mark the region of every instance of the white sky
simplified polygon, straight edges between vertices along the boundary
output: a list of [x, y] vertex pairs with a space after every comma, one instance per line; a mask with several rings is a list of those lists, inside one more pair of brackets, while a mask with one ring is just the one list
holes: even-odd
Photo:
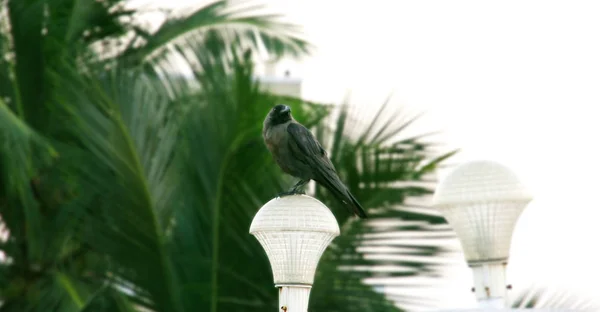
[[[600, 101], [600, 1], [410, 1], [388, 0], [355, 1], [331, 0], [262, 0], [274, 10], [289, 16], [289, 21], [303, 25], [307, 38], [319, 48], [313, 56], [289, 67], [294, 75], [303, 78], [303, 96], [311, 100], [339, 102], [351, 91], [353, 104], [375, 108], [393, 91], [395, 104], [416, 112], [427, 112], [416, 130], [421, 131], [443, 130], [441, 138], [448, 146], [463, 149], [455, 162], [479, 159], [496, 160], [514, 169], [535, 193], [535, 199], [522, 215], [514, 235], [509, 272], [509, 277], [517, 290], [533, 282], [560, 286], [596, 297], [600, 258], [594, 247], [600, 234], [598, 203], [595, 196], [599, 188], [600, 164], [598, 105]], [[448, 287], [439, 293], [449, 300], [447, 308], [467, 305], [470, 299], [470, 272], [458, 264], [454, 275], [456, 287]], [[159, 3], [165, 7], [196, 4], [203, 1], [170, 0]], [[137, 0], [135, 2], [159, 2], [149, 0]]]

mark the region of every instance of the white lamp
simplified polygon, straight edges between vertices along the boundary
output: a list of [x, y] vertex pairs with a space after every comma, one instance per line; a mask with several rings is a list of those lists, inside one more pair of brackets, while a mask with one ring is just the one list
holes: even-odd
[[314, 279], [317, 264], [324, 251], [331, 242], [340, 232], [336, 219], [328, 208], [322, 203], [316, 199], [305, 195], [292, 195], [271, 200], [260, 209], [254, 218], [250, 227], [250, 233], [256, 237], [265, 250], [269, 259], [273, 273], [275, 286], [279, 288], [279, 311], [288, 312], [307, 312], [310, 292]]
[[473, 270], [475, 295], [481, 307], [490, 307], [501, 308], [507, 305], [506, 266], [508, 262], [510, 245], [514, 228], [521, 213], [532, 198], [528, 191], [513, 172], [503, 165], [489, 161], [476, 161], [463, 164], [450, 173], [438, 186], [434, 195], [433, 203], [435, 207], [439, 209], [456, 233], [461, 243], [467, 263]]

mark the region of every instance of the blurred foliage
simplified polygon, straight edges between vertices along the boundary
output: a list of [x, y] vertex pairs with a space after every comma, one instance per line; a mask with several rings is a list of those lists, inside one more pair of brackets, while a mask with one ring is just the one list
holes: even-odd
[[547, 287], [533, 286], [517, 295], [512, 301], [510, 306], [514, 309], [552, 309], [568, 311], [597, 311], [600, 307], [594, 303], [592, 299], [581, 295], [569, 290], [564, 289], [561, 287]]
[[[408, 207], [407, 198], [427, 196], [432, 190], [428, 176], [451, 153], [438, 155], [419, 137], [401, 138], [410, 121], [401, 123], [399, 115], [380, 113], [360, 135], [352, 136], [351, 110], [263, 93], [253, 77], [252, 57], [262, 51], [276, 57], [305, 55], [311, 46], [299, 37], [293, 26], [278, 22], [276, 16], [260, 15], [251, 7], [235, 7], [221, 0], [190, 11], [184, 16], [169, 14], [158, 30], [151, 32], [135, 22], [137, 11], [124, 8], [124, 1], [30, 0], [4, 0], [0, 2], [0, 144], [0, 215], [9, 237], [0, 241], [5, 260], [0, 265], [0, 311], [265, 311], [277, 307], [277, 298], [265, 253], [248, 231], [251, 220], [260, 206], [293, 182], [276, 167], [261, 139], [262, 120], [271, 107], [283, 101], [291, 105], [297, 119], [313, 129], [328, 151], [343, 180], [369, 211], [370, 220], [357, 223], [320, 187], [314, 194], [332, 208], [343, 230], [322, 258], [311, 297], [311, 311], [400, 311], [393, 303], [364, 283], [366, 278], [402, 278], [436, 270], [426, 259], [439, 254], [440, 247], [393, 242], [386, 238], [400, 231], [411, 231], [417, 236], [439, 230], [438, 237], [450, 237], [450, 231], [430, 228], [444, 220], [424, 207]], [[192, 78], [179, 76], [176, 63], [185, 65]]]

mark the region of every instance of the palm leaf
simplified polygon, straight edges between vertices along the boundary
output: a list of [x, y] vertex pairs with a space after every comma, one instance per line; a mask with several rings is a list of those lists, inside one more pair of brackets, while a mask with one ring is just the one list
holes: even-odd
[[592, 299], [564, 289], [534, 286], [518, 294], [512, 301], [511, 308], [518, 309], [554, 309], [574, 311], [596, 311], [599, 307], [594, 303]]
[[[271, 105], [269, 97], [260, 94], [251, 74], [240, 63], [231, 83], [221, 83], [228, 78], [211, 79], [204, 83], [202, 95], [188, 112], [183, 128], [183, 137], [186, 144], [182, 147], [181, 174], [188, 180], [182, 185], [194, 188], [181, 187], [180, 199], [183, 204], [178, 207], [175, 227], [172, 235], [179, 261], [183, 261], [179, 267], [185, 284], [194, 286], [185, 290], [186, 307], [199, 307], [198, 296], [209, 292], [211, 296], [200, 296], [200, 308], [208, 310], [243, 310], [252, 307], [266, 307], [275, 300], [274, 293], [265, 292], [259, 281], [269, 281], [259, 270], [250, 272], [242, 264], [248, 265], [254, 257], [255, 266], [268, 270], [268, 263], [259, 246], [247, 233], [250, 220], [259, 206], [251, 204], [259, 204], [271, 195], [268, 190], [273, 190], [279, 183], [278, 174], [267, 166], [269, 159], [260, 140], [260, 122], [265, 108]], [[194, 266], [183, 265], [199, 259], [200, 263]], [[262, 185], [263, 192], [259, 191], [258, 185]], [[227, 246], [241, 246], [233, 249]]]
[[[287, 36], [283, 25], [272, 21], [272, 17], [248, 14], [246, 10], [231, 10], [222, 2], [197, 11], [184, 18], [173, 17], [154, 34], [143, 34], [146, 45], [131, 45], [124, 55], [138, 57], [140, 62], [156, 52], [160, 53], [175, 39], [191, 34], [205, 41], [211, 62], [205, 63], [203, 76], [197, 78], [208, 90], [202, 94], [187, 86], [179, 87], [160, 66], [146, 65], [141, 72], [131, 68], [114, 67], [113, 72], [99, 73], [101, 68], [115, 63], [114, 53], [96, 45], [119, 37], [134, 26], [122, 22], [119, 18], [134, 13], [118, 7], [121, 1], [96, 2], [90, 3], [72, 0], [32, 1], [9, 1], [3, 23], [0, 50], [6, 55], [16, 57], [2, 58], [0, 77], [6, 77], [0, 84], [3, 149], [0, 158], [4, 170], [1, 182], [0, 212], [12, 238], [1, 248], [16, 266], [8, 266], [3, 275], [12, 291], [2, 292], [4, 307], [25, 308], [17, 302], [35, 304], [36, 300], [18, 282], [21, 269], [39, 271], [29, 283], [40, 285], [39, 296], [51, 308], [64, 301], [63, 309], [92, 309], [104, 305], [110, 310], [131, 310], [130, 302], [146, 309], [165, 311], [182, 311], [185, 302], [201, 307], [203, 302], [180, 300], [180, 296], [202, 287], [179, 282], [173, 263], [183, 264], [190, 259], [204, 269], [203, 256], [207, 256], [209, 270], [216, 267], [218, 236], [213, 239], [208, 253], [196, 258], [190, 258], [170, 240], [186, 233], [185, 210], [174, 212], [181, 204], [198, 203], [192, 194], [180, 192], [184, 167], [185, 148], [178, 140], [190, 137], [190, 132], [181, 131], [180, 125], [190, 123], [197, 109], [215, 105], [223, 99], [235, 104], [247, 99], [245, 95], [258, 94], [254, 88], [236, 99], [229, 96], [242, 84], [230, 84], [225, 88], [210, 88], [230, 78], [219, 74], [232, 67], [227, 45], [222, 45], [223, 39], [249, 40], [250, 46], [257, 49], [261, 36], [267, 50], [278, 55], [304, 51], [305, 42]], [[236, 271], [223, 269], [225, 277], [244, 280]], [[219, 293], [215, 289], [207, 301], [216, 306]], [[241, 149], [257, 147], [245, 145], [245, 136], [236, 139]], [[251, 73], [246, 71], [240, 81], [251, 83]], [[278, 184], [278, 176], [265, 177], [265, 182]], [[60, 156], [55, 160], [47, 141], [52, 144]], [[215, 208], [232, 200], [223, 196]], [[231, 178], [219, 170], [223, 183]], [[212, 285], [216, 285], [217, 275], [210, 273]], [[240, 181], [234, 187], [242, 190], [246, 184]], [[32, 180], [42, 165], [45, 171]], [[190, 242], [198, 236], [191, 236], [180, 243]], [[47, 136], [43, 141], [33, 129]], [[254, 194], [245, 186], [249, 199]], [[206, 38], [197, 32], [213, 34]], [[37, 18], [35, 23], [29, 23], [31, 17]], [[245, 172], [249, 178], [256, 172]]]
[[[415, 119], [409, 117], [407, 122], [398, 124], [400, 115], [386, 113], [386, 102], [381, 107], [372, 123], [356, 136], [357, 126], [347, 126], [353, 120], [347, 106], [342, 106], [336, 120], [321, 125], [315, 131], [320, 141], [331, 147], [331, 157], [340, 175], [357, 198], [368, 210], [369, 220], [358, 222], [348, 219], [349, 214], [324, 190], [317, 186], [316, 195], [332, 208], [339, 223], [343, 225], [342, 235], [334, 241], [334, 247], [325, 253], [337, 266], [337, 270], [343, 270], [345, 279], [349, 276], [374, 286], [386, 286], [393, 289], [394, 285], [420, 274], [436, 275], [441, 264], [428, 260], [447, 251], [439, 241], [455, 236], [448, 226], [440, 228], [437, 224], [446, 222], [439, 214], [426, 206], [428, 196], [432, 194], [435, 182], [430, 173], [440, 163], [453, 155], [455, 151], [437, 156], [421, 138], [403, 138], [402, 134]], [[426, 298], [418, 298], [408, 294], [392, 298], [398, 303], [408, 305], [416, 301], [434, 303]], [[315, 301], [333, 300], [329, 296], [319, 296]], [[335, 124], [335, 129], [328, 129], [327, 124]], [[346, 135], [346, 129], [354, 133]], [[383, 116], [392, 116], [383, 120]]]
[[[3, 248], [13, 250], [13, 260], [23, 264], [40, 261], [44, 244], [44, 237], [42, 232], [43, 216], [34, 194], [31, 177], [35, 175], [41, 168], [49, 163], [56, 153], [43, 138], [26, 124], [0, 99], [0, 136], [2, 143], [0, 147], [0, 161], [1, 169], [0, 185], [1, 189], [0, 198], [0, 214], [7, 229], [10, 233], [18, 233], [20, 241], [12, 241]], [[19, 211], [10, 207], [22, 207]], [[15, 247], [22, 244], [26, 249]]]
[[[122, 57], [131, 63], [138, 64], [155, 55], [165, 57], [164, 51], [174, 43], [182, 56], [188, 60], [187, 54], [199, 46], [208, 46], [207, 40], [211, 39], [209, 34], [220, 37], [224, 45], [219, 47], [222, 56], [235, 54], [239, 55], [249, 49], [255, 52], [264, 51], [277, 57], [288, 55], [298, 56], [308, 53], [310, 47], [308, 43], [299, 37], [299, 32], [295, 26], [277, 21], [278, 16], [258, 14], [260, 7], [248, 7], [243, 4], [237, 6], [229, 4], [228, 1], [217, 1], [190, 12], [183, 16], [178, 16], [172, 13], [160, 27], [151, 35], [143, 31], [137, 33], [143, 38], [138, 46], [132, 46], [124, 52]], [[199, 63], [192, 61], [192, 65]]]
[[[76, 195], [71, 204], [89, 204], [78, 209], [87, 209], [79, 219], [81, 240], [93, 250], [108, 256], [118, 264], [118, 276], [132, 282], [152, 296], [152, 303], [160, 310], [182, 310], [178, 307], [176, 283], [173, 276], [164, 233], [158, 215], [165, 210], [159, 207], [165, 202], [152, 195], [151, 190], [163, 195], [169, 191], [158, 188], [157, 184], [164, 178], [169, 166], [169, 155], [161, 147], [169, 148], [173, 137], [169, 118], [165, 116], [167, 110], [161, 110], [161, 97], [149, 96], [147, 102], [131, 102], [127, 97], [128, 93], [145, 99], [144, 94], [153, 90], [143, 79], [127, 80], [133, 83], [120, 94], [108, 87], [124, 82], [118, 72], [99, 80], [79, 75], [76, 71], [64, 72], [67, 67], [63, 66], [60, 75], [52, 75], [53, 79], [65, 87], [54, 106], [56, 117], [70, 122], [59, 124], [52, 128], [61, 155], [65, 155], [72, 163], [63, 166], [61, 174], [73, 177], [77, 182]], [[152, 118], [135, 119], [129, 114], [132, 103], [144, 103], [134, 108], [144, 116], [152, 114]], [[161, 138], [157, 143], [148, 145], [148, 134], [152, 135], [152, 139]], [[154, 272], [153, 277], [138, 272]]]

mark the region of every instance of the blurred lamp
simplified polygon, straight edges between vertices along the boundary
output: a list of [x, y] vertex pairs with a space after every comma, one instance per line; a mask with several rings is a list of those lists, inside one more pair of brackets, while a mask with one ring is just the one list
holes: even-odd
[[473, 271], [474, 283], [474, 291], [480, 306], [502, 308], [507, 304], [506, 266], [508, 262], [512, 234], [518, 218], [532, 197], [528, 191], [513, 172], [504, 166], [495, 162], [487, 161], [476, 161], [460, 165], [439, 184], [434, 195], [433, 204], [443, 215], [456, 233], [461, 243], [466, 261]]
[[292, 195], [271, 200], [260, 209], [254, 218], [250, 227], [250, 233], [256, 237], [266, 252], [272, 269], [275, 286], [279, 288], [279, 311], [288, 312], [307, 312], [310, 292], [314, 279], [317, 264], [324, 251], [331, 242], [340, 232], [336, 219], [328, 208], [322, 203], [316, 199], [305, 195]]

